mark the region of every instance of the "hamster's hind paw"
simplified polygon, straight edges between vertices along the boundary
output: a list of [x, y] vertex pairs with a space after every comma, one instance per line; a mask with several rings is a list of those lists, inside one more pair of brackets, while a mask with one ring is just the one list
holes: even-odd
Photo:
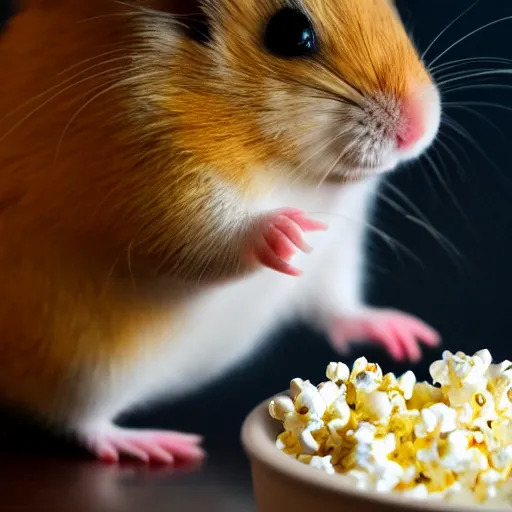
[[312, 251], [302, 236], [304, 232], [327, 230], [327, 226], [323, 223], [310, 218], [301, 210], [290, 208], [283, 208], [263, 215], [260, 219], [256, 220], [253, 228], [249, 235], [249, 239], [246, 252], [249, 261], [256, 262], [275, 271], [292, 276], [299, 276], [302, 272], [288, 263], [289, 259], [296, 253], [297, 249], [306, 253]]
[[395, 360], [400, 361], [407, 359], [416, 362], [421, 359], [420, 340], [429, 346], [437, 346], [440, 342], [440, 336], [435, 330], [419, 319], [411, 315], [397, 311], [371, 308], [366, 308], [359, 313], [338, 316], [335, 320], [329, 334], [333, 345], [343, 351], [351, 341], [366, 340], [381, 344]]
[[186, 464], [200, 462], [206, 455], [199, 445], [202, 440], [201, 436], [170, 431], [138, 430], [118, 427], [112, 424], [107, 424], [87, 429], [81, 436], [82, 442], [97, 458], [105, 462], [114, 463], [125, 457], [136, 459], [146, 463], [153, 463], [173, 465], [178, 461]]

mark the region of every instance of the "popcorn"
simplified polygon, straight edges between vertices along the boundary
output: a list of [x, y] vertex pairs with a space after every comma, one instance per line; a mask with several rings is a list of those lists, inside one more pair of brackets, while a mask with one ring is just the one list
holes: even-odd
[[456, 411], [455, 411], [443, 403], [439, 403], [431, 406], [427, 409], [432, 416], [436, 418], [436, 424], [439, 428], [439, 431], [441, 434], [451, 432], [457, 428], [456, 421]]
[[317, 420], [311, 422], [304, 428], [300, 434], [300, 441], [302, 445], [304, 452], [308, 454], [312, 454], [316, 453], [319, 449], [319, 445], [313, 435], [313, 432], [321, 430], [324, 426], [323, 422], [321, 420]]
[[406, 401], [407, 400], [411, 399], [416, 381], [416, 377], [412, 371], [409, 371], [404, 374], [398, 379], [398, 386], [404, 397]]
[[295, 399], [295, 408], [300, 414], [304, 415], [309, 414], [310, 417], [321, 418], [325, 413], [327, 406], [324, 399], [316, 387], [309, 382], [305, 382], [303, 388]]
[[330, 407], [337, 399], [341, 392], [337, 385], [332, 382], [328, 382], [323, 384], [318, 387], [319, 393], [324, 402], [327, 407]]
[[315, 456], [314, 455], [311, 459], [309, 463], [310, 466], [321, 470], [329, 474], [334, 474], [336, 471], [334, 467], [331, 462], [331, 455], [323, 457]]
[[444, 351], [441, 360], [429, 365], [433, 384], [417, 381], [413, 372], [409, 371], [398, 377], [391, 373], [384, 375], [380, 366], [362, 357], [356, 360], [351, 369], [342, 362], [331, 362], [326, 369], [327, 381], [315, 387], [309, 380], [295, 379], [291, 382], [288, 396], [277, 396], [269, 405], [269, 414], [283, 425], [284, 430], [276, 440], [276, 447], [300, 462], [329, 474], [342, 474], [357, 489], [399, 493], [412, 499], [436, 499], [454, 503], [477, 503], [493, 506], [512, 507], [512, 362], [493, 363], [489, 350], [480, 350], [472, 356], [459, 352]]
[[295, 407], [294, 403], [292, 399], [286, 396], [281, 396], [272, 401], [271, 405], [269, 409], [270, 415], [275, 419], [282, 421], [284, 421], [287, 415], [292, 413], [295, 411]]
[[350, 370], [348, 366], [342, 363], [335, 363], [333, 362], [328, 365], [326, 372], [326, 377], [331, 381], [335, 383], [345, 383], [348, 381], [350, 374]]
[[392, 412], [393, 406], [387, 394], [382, 391], [373, 391], [372, 393], [368, 393], [364, 398], [359, 405], [362, 411], [366, 412], [369, 417], [374, 419], [374, 421], [381, 423], [387, 423]]

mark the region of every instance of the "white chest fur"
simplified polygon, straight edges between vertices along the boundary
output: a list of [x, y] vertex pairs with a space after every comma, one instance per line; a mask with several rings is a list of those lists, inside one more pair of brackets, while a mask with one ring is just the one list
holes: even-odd
[[377, 184], [377, 179], [341, 188], [326, 188], [322, 190], [293, 190], [274, 194], [257, 207], [262, 211], [285, 207], [299, 207], [330, 226], [328, 231], [308, 234], [308, 241], [315, 250], [310, 254], [297, 253], [293, 263], [304, 271], [303, 276], [297, 278], [279, 274], [270, 270], [263, 270], [243, 280], [208, 291], [195, 299], [181, 318], [182, 334], [162, 344], [158, 350], [148, 350], [135, 369], [125, 375], [120, 371], [118, 377], [110, 381], [110, 392], [105, 393], [101, 415], [113, 415], [122, 410], [160, 396], [167, 398], [175, 397], [215, 377], [256, 349], [259, 344], [281, 324], [302, 315], [311, 320], [331, 307], [349, 309], [358, 305], [360, 301], [362, 250], [367, 215]]

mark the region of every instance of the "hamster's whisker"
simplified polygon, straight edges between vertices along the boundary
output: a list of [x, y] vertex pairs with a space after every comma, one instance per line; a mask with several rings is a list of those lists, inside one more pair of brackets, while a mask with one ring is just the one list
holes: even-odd
[[319, 181], [316, 188], [319, 189], [331, 173], [341, 161], [344, 155], [343, 151], [336, 159], [332, 165], [324, 174]]
[[11, 134], [26, 121], [43, 108], [65, 92], [89, 80], [113, 73], [118, 70], [120, 75], [126, 72], [126, 68], [123, 66], [119, 66], [87, 77], [84, 79], [74, 82], [71, 84], [60, 90], [31, 111], [20, 120], [11, 126], [12, 127], [0, 136], [0, 142], [4, 141]]
[[435, 43], [458, 21], [463, 17], [476, 6], [479, 2], [479, 0], [475, 0], [473, 3], [454, 19], [446, 25], [430, 43], [421, 55], [421, 60], [424, 60], [426, 56]]
[[[83, 65], [94, 61], [100, 58], [109, 56], [114, 54], [125, 53], [129, 52], [128, 48], [119, 48], [101, 53], [92, 57], [87, 58], [77, 62], [60, 71], [54, 75], [54, 78], [58, 77], [70, 71]], [[111, 62], [110, 60], [99, 62], [96, 66]], [[82, 73], [90, 69], [92, 68], [87, 68], [83, 70], [82, 69]], [[125, 55], [122, 57], [127, 60], [130, 58]]]
[[[450, 190], [447, 181], [443, 177], [441, 172], [438, 166], [430, 155], [426, 152], [423, 156], [424, 158], [429, 164], [434, 174], [438, 179], [442, 187], [446, 188], [447, 194], [450, 194]], [[431, 152], [434, 152], [434, 146], [430, 147]], [[446, 170], [445, 166], [443, 169]]]
[[[438, 145], [446, 152], [454, 163], [457, 171], [462, 179], [464, 179], [464, 170], [462, 166], [456, 156], [454, 152], [449, 145], [444, 142], [440, 137], [437, 137], [434, 143], [434, 147]], [[453, 145], [457, 145], [458, 149], [462, 148], [460, 144], [459, 144], [448, 136], [447, 137]], [[444, 134], [440, 127], [439, 133]], [[468, 158], [467, 153], [463, 151], [464, 155]]]
[[159, 10], [153, 9], [149, 7], [144, 6], [125, 0], [113, 0], [116, 4], [131, 8], [133, 9], [135, 13], [140, 14], [140, 13], [149, 14], [160, 16], [172, 17], [172, 15]]
[[[331, 66], [330, 66], [325, 63], [324, 62], [323, 67], [328, 71], [335, 81], [335, 82], [339, 81], [343, 83], [349, 87], [352, 91], [358, 95], [360, 99], [364, 99], [365, 95], [355, 84], [348, 82], [344, 76], [337, 70]], [[355, 101], [349, 99], [349, 102], [354, 105], [358, 105]], [[337, 94], [334, 90], [333, 93]]]
[[[461, 108], [465, 106], [481, 106], [485, 107], [502, 109], [508, 111], [512, 111], [512, 107], [503, 104], [491, 102], [477, 101], [459, 101], [455, 102], [444, 102], [443, 105], [447, 107], [454, 108]], [[475, 113], [477, 112], [473, 109], [470, 109]]]
[[512, 111], [512, 107], [503, 104], [491, 102], [477, 101], [459, 101], [455, 102], [444, 102], [443, 104], [444, 106], [453, 107], [465, 105], [483, 106], [488, 107], [503, 109]]
[[423, 159], [419, 159], [421, 160], [418, 160], [418, 164], [422, 170], [421, 175], [425, 181], [426, 183], [427, 188], [431, 192], [433, 196], [437, 198], [437, 192], [433, 182], [431, 179], [430, 173], [428, 171], [428, 167], [426, 170], [423, 164]]
[[325, 142], [310, 155], [305, 159], [302, 162], [299, 166], [294, 169], [294, 174], [297, 174], [297, 176], [292, 183], [292, 185], [299, 179], [301, 178], [302, 171], [305, 170], [306, 166], [316, 157], [323, 151], [327, 149], [327, 147], [335, 142], [339, 139], [339, 134], [335, 134]]
[[[204, 254], [201, 260], [199, 265], [202, 269], [199, 275], [196, 280], [196, 284], [200, 284], [203, 277], [214, 257], [216, 248], [216, 240], [211, 240], [209, 244], [205, 248]], [[223, 267], [220, 271], [221, 275], [224, 271]], [[186, 269], [190, 267], [187, 263]]]
[[115, 0], [118, 4], [135, 9], [130, 15], [142, 18], [150, 17], [152, 21], [159, 19], [171, 24], [188, 29], [189, 25], [179, 20], [181, 19], [193, 20], [198, 16], [202, 16], [202, 12], [181, 14], [175, 14], [144, 6], [134, 4], [120, 0]]
[[434, 74], [439, 71], [443, 71], [449, 69], [460, 67], [465, 64], [473, 64], [482, 63], [495, 64], [512, 65], [512, 59], [505, 58], [499, 57], [490, 57], [474, 57], [458, 59], [439, 64], [430, 68], [430, 72]]
[[456, 71], [451, 73], [447, 73], [436, 78], [438, 85], [445, 83], [450, 79], [455, 79], [452, 81], [463, 80], [469, 78], [482, 76], [483, 77], [488, 77], [488, 75], [499, 74], [500, 68], [471, 68], [473, 69]]
[[418, 218], [413, 216], [407, 216], [406, 218], [412, 223], [422, 228], [433, 237], [446, 252], [446, 253], [453, 263], [456, 269], [462, 272], [464, 264], [468, 270], [473, 267], [464, 255], [444, 236], [432, 226]]
[[466, 74], [461, 74], [458, 76], [444, 80], [438, 82], [438, 86], [442, 87], [443, 86], [449, 83], [455, 82], [463, 80], [466, 80], [470, 78], [490, 76], [503, 75], [508, 75], [508, 76], [512, 75], [512, 69], [495, 69], [493, 70], [489, 70], [478, 72], [473, 72], [475, 73], [470, 72]]
[[354, 105], [355, 103], [352, 99], [347, 96], [344, 92], [340, 91], [334, 91], [328, 87], [324, 87], [319, 84], [309, 85], [297, 79], [290, 79], [294, 84], [302, 86], [310, 90], [314, 90], [322, 95], [326, 99], [334, 99], [340, 102]]
[[89, 90], [88, 92], [94, 92], [98, 90], [103, 89], [88, 100], [77, 110], [66, 125], [58, 141], [54, 157], [55, 162], [57, 160], [64, 138], [68, 130], [73, 122], [84, 109], [94, 101], [104, 94], [109, 92], [116, 87], [120, 86], [122, 82], [120, 81], [119, 76], [115, 78]]
[[435, 229], [432, 223], [425, 213], [399, 188], [388, 180], [383, 180], [382, 184], [385, 187], [402, 201], [406, 206], [410, 208], [417, 218], [421, 219], [430, 229], [437, 233], [437, 235], [443, 238], [446, 243], [450, 243], [440, 232]]
[[[463, 145], [456, 140], [456, 138], [451, 135], [450, 135], [443, 130], [444, 126], [441, 126], [440, 129], [439, 133], [445, 138], [449, 140], [450, 144], [457, 147], [457, 148], [465, 157], [470, 166], [472, 165], [472, 162], [466, 150]], [[461, 168], [461, 173], [463, 173], [463, 171]], [[440, 140], [440, 138], [437, 139]]]
[[[330, 83], [322, 82], [309, 83], [304, 81], [297, 77], [290, 76], [288, 79], [292, 84], [304, 87], [304, 89], [308, 91], [308, 95], [311, 97], [310, 91], [314, 91], [319, 94], [321, 98], [336, 100], [354, 106], [358, 106], [358, 103], [353, 98], [349, 97], [346, 90], [336, 90], [332, 88]], [[353, 90], [357, 92], [357, 89], [343, 79], [343, 84]], [[253, 76], [238, 72], [239, 76], [244, 77], [246, 75], [250, 82]], [[339, 82], [340, 78], [336, 78], [335, 82]], [[268, 68], [269, 73], [273, 71]]]
[[441, 232], [437, 230], [418, 207], [406, 196], [398, 189], [394, 187], [390, 190], [399, 196], [407, 205], [413, 209], [416, 215], [413, 215], [409, 212], [399, 203], [382, 192], [378, 193], [378, 197], [382, 199], [387, 204], [398, 212], [402, 214], [405, 219], [423, 228], [444, 249], [449, 257], [456, 264], [461, 262], [457, 259], [464, 259], [464, 257], [454, 244], [449, 241]]
[[123, 73], [120, 73], [119, 75], [110, 80], [90, 90], [89, 92], [93, 92], [105, 88], [105, 89], [96, 94], [82, 105], [75, 113], [67, 124], [58, 142], [55, 154], [54, 159], [57, 160], [64, 138], [69, 128], [74, 121], [83, 110], [94, 101], [104, 94], [108, 93], [117, 87], [127, 85], [132, 82], [138, 82], [142, 76], [146, 79], [151, 73], [145, 73], [142, 75], [134, 75], [123, 78]]
[[[482, 102], [447, 102], [444, 106], [458, 109], [463, 110], [470, 113], [475, 116], [478, 117], [498, 132], [505, 142], [508, 143], [509, 141], [503, 132], [499, 129], [497, 125], [491, 121], [488, 117], [474, 109], [469, 106], [473, 104], [480, 105], [489, 106], [489, 104]], [[512, 111], [512, 107], [507, 107], [502, 105], [496, 104], [491, 103], [490, 106], [500, 107], [504, 110]]]
[[120, 260], [118, 257], [111, 266], [108, 272], [104, 282], [100, 289], [100, 299], [106, 293], [107, 293], [108, 288], [115, 270]]
[[[92, 65], [68, 78], [54, 85], [40, 93], [32, 97], [23, 103], [19, 105], [5, 114], [0, 120], [0, 124], [6, 120], [9, 117], [13, 115], [17, 112], [28, 106], [35, 101], [56, 90], [57, 89], [88, 72], [98, 67], [125, 59], [127, 57], [118, 57], [120, 58], [111, 59]], [[54, 76], [58, 76], [61, 74], [66, 72], [68, 70], [65, 70]], [[92, 75], [89, 79], [95, 78], [96, 75]]]
[[446, 125], [449, 128], [466, 140], [479, 152], [494, 169], [498, 171], [499, 175], [509, 181], [509, 178], [504, 174], [502, 170], [488, 155], [482, 148], [481, 146], [463, 126], [445, 113], [443, 115], [443, 121]]
[[332, 165], [322, 177], [319, 182], [317, 186], [317, 189], [321, 187], [321, 186], [325, 181], [331, 173], [342, 160], [344, 156], [350, 152], [353, 146], [357, 144], [357, 140], [353, 140], [350, 144], [348, 144], [336, 159]]
[[512, 89], [512, 85], [504, 84], [475, 84], [471, 85], [448, 88], [443, 90], [443, 93], [450, 93], [467, 90], [486, 89], [495, 89], [508, 90]]
[[[444, 161], [439, 150], [438, 145], [439, 145], [437, 136], [430, 148], [435, 157], [437, 157], [439, 164], [442, 167], [439, 171], [445, 174], [448, 173], [447, 165]], [[457, 160], [455, 160], [455, 165], [457, 169], [458, 171], [459, 169], [459, 164]]]
[[[76, 22], [77, 24], [86, 23], [102, 19], [119, 16], [132, 17], [137, 16], [141, 13], [137, 11], [129, 11], [125, 12], [122, 12], [108, 13], [91, 17], [81, 19]], [[117, 3], [121, 3], [123, 2], [119, 2]]]
[[318, 211], [308, 212], [313, 215], [322, 215], [340, 218], [341, 219], [346, 220], [354, 224], [364, 227], [384, 241], [393, 252], [399, 261], [403, 262], [398, 250], [402, 251], [418, 264], [422, 268], [426, 270], [426, 268], [422, 260], [409, 248], [401, 242], [384, 231], [367, 221], [352, 218], [352, 217], [338, 213], [329, 213]]
[[455, 47], [457, 46], [470, 37], [490, 27], [503, 22], [512, 20], [512, 16], [509, 15], [485, 24], [463, 36], [456, 41], [450, 45], [429, 63], [429, 66], [432, 66], [440, 59]]
[[330, 94], [316, 95], [310, 94], [309, 93], [308, 98], [314, 100], [327, 100], [335, 102], [342, 105], [352, 104], [353, 103], [349, 100], [341, 98], [341, 97]]
[[465, 221], [471, 226], [469, 219], [464, 212], [464, 210], [457, 199], [455, 195], [450, 188], [446, 180], [443, 176], [441, 171], [433, 158], [431, 158], [426, 152], [425, 157], [431, 168], [449, 197]]
[[117, 181], [108, 191], [104, 196], [102, 200], [99, 203], [97, 207], [91, 214], [90, 218], [93, 219], [99, 214], [102, 207], [106, 202], [112, 195], [115, 192], [121, 189], [122, 187], [122, 183], [121, 181]]

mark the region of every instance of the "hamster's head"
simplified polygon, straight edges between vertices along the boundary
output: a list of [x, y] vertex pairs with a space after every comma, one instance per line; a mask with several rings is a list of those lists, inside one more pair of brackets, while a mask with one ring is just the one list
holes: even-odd
[[2, 36], [0, 47], [0, 69], [6, 69], [10, 80], [0, 82], [0, 127], [0, 190], [24, 190], [31, 214], [73, 237], [98, 240], [98, 246], [112, 254], [130, 247], [131, 262], [135, 262], [134, 239], [140, 254], [164, 253], [171, 243], [177, 244], [176, 226], [187, 230], [182, 237], [188, 240], [190, 222], [181, 211], [201, 211], [207, 192], [212, 210], [224, 209], [224, 204], [266, 193], [272, 187], [306, 181], [315, 185], [324, 181], [351, 181], [383, 172], [421, 154], [434, 140], [440, 120], [440, 99], [436, 86], [409, 39], [392, 0], [27, 0]]
[[[180, 86], [182, 107], [172, 113], [183, 144], [188, 150], [200, 152], [210, 161], [222, 161], [222, 155], [244, 154], [254, 163], [269, 164], [282, 172], [283, 168], [305, 179], [349, 181], [393, 169], [399, 164], [422, 154], [435, 138], [440, 123], [441, 107], [438, 89], [412, 43], [391, 0], [204, 0], [200, 3], [206, 16], [202, 37], [187, 41], [177, 48], [176, 64], [186, 69], [188, 77]], [[248, 162], [239, 166], [244, 169], [251, 168]]]

